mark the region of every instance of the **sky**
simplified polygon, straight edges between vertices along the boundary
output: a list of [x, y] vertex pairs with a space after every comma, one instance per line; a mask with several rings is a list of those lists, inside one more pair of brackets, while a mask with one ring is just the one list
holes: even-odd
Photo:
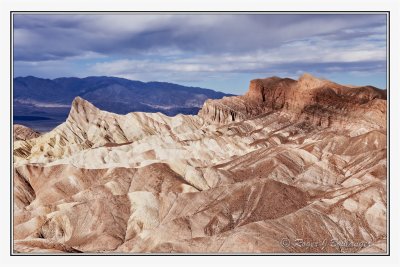
[[247, 91], [249, 80], [274, 76], [296, 78], [305, 73], [344, 84], [359, 85], [372, 85], [382, 89], [386, 88], [386, 15], [374, 14], [198, 14], [128, 14], [119, 14], [38, 14], [34, 15], [22, 14], [14, 14], [13, 26], [14, 77], [30, 75], [43, 78], [101, 76], [113, 76], [142, 81], [160, 81], [207, 88], [234, 94], [241, 94]]

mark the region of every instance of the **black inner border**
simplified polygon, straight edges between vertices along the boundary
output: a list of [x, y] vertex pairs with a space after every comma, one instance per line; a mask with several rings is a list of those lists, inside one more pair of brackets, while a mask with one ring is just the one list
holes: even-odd
[[[10, 130], [10, 198], [10, 256], [390, 256], [390, 184], [390, 11], [348, 11], [272, 11], [179, 11], [69, 11], [39, 11], [10, 11]], [[387, 135], [387, 190], [386, 194], [387, 202], [387, 254], [376, 254], [378, 253], [366, 254], [346, 253], [342, 254], [326, 253], [235, 253], [31, 253], [13, 253], [13, 218], [14, 214], [13, 205], [13, 127], [13, 76], [14, 72], [13, 57], [13, 46], [14, 36], [13, 17], [14, 13], [21, 14], [44, 14], [48, 15], [55, 14], [59, 15], [68, 13], [73, 14], [80, 13], [90, 15], [113, 13], [120, 14], [132, 14], [137, 15], [144, 14], [157, 13], [157, 15], [170, 14], [187, 14], [198, 15], [205, 14], [224, 15], [258, 14], [262, 15], [266, 14], [273, 15], [298, 14], [321, 14], [325, 15], [334, 14], [353, 14], [358, 15], [386, 13], [387, 18], [386, 21], [387, 25], [386, 32], [386, 53], [387, 57], [386, 68], [387, 80], [386, 78], [387, 102], [387, 124], [388, 128]]]

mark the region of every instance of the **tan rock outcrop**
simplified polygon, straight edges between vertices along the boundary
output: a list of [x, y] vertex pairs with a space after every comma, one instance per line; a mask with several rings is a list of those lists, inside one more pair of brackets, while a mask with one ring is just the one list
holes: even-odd
[[19, 140], [28, 140], [40, 136], [40, 133], [33, 130], [23, 125], [18, 124], [14, 124], [13, 127], [13, 137], [14, 141]]

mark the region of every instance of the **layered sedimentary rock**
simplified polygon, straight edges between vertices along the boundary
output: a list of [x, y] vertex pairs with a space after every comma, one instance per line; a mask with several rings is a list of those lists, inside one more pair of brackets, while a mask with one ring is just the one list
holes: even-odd
[[283, 78], [274, 77], [263, 79], [256, 79], [251, 81], [248, 92], [244, 96], [232, 97], [226, 97], [221, 100], [207, 100], [199, 115], [212, 121], [223, 122], [239, 121], [252, 118], [261, 114], [278, 111], [289, 114], [293, 119], [309, 121], [315, 125], [331, 126], [332, 123], [341, 126], [349, 124], [353, 125], [356, 116], [364, 124], [369, 124], [369, 127], [376, 127], [380, 129], [386, 127], [386, 91], [369, 86], [359, 87], [339, 85], [330, 81], [319, 79], [307, 74], [300, 77], [298, 81], [287, 78]]
[[133, 113], [118, 115], [100, 110], [80, 97], [74, 100], [67, 121], [52, 131], [33, 139], [16, 141], [14, 145], [14, 251], [19, 252], [189, 252], [213, 253], [224, 252], [273, 253], [284, 252], [385, 252], [387, 235], [386, 222], [386, 92], [372, 87], [350, 87], [304, 75], [298, 80], [274, 78], [252, 80], [246, 95], [206, 101], [198, 116], [180, 115], [169, 117], [159, 113]]

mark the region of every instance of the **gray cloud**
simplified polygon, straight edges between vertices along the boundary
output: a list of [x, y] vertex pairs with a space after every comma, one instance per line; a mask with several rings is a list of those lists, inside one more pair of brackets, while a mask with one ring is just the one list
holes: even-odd
[[127, 15], [24, 15], [16, 14], [14, 18], [14, 58], [16, 75], [38, 75], [45, 77], [103, 75], [111, 75], [144, 80], [179, 79], [195, 80], [212, 78], [224, 73], [296, 73], [300, 70], [317, 73], [336, 72], [368, 72], [381, 73], [385, 72], [386, 56], [386, 17], [382, 15], [336, 15], [331, 14], [279, 15], [240, 14], [208, 15], [166, 15], [133, 14]]
[[[163, 48], [176, 49], [194, 53], [212, 53], [243, 52], [270, 48], [284, 42], [321, 35], [336, 39], [343, 38], [348, 39], [371, 35], [370, 27], [384, 25], [386, 19], [381, 15], [368, 16], [362, 15], [174, 15], [45, 15], [15, 15], [14, 21], [15, 33], [14, 41], [15, 47], [15, 59], [29, 61], [59, 59], [82, 54], [88, 51], [104, 54], [116, 54], [121, 55], [128, 53], [139, 55]], [[357, 31], [357, 27], [362, 27], [365, 31]]]

